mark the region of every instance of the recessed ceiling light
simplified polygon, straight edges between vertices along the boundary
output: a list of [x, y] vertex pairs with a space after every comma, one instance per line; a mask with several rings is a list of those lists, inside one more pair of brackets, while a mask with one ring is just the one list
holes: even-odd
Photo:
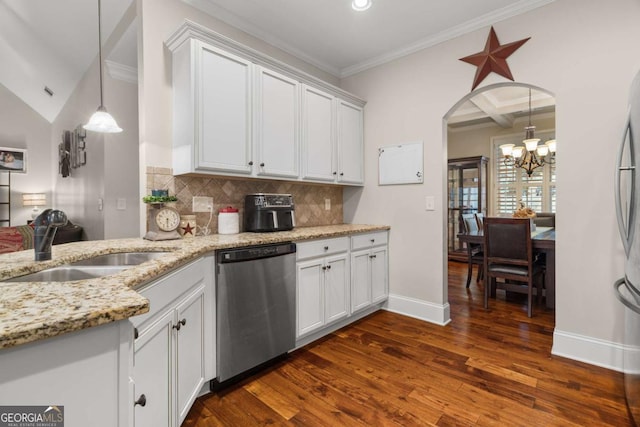
[[353, 0], [352, 3], [352, 8], [357, 11], [362, 11], [366, 10], [371, 6], [372, 2], [372, 0]]

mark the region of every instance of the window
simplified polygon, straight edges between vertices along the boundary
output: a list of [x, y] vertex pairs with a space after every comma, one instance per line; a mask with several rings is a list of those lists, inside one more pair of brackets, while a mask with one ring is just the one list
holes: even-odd
[[[537, 212], [556, 212], [556, 164], [547, 164], [535, 170], [529, 178], [523, 169], [510, 165], [505, 165], [503, 156], [499, 146], [506, 143], [523, 144], [515, 137], [509, 138], [495, 138], [493, 144], [495, 177], [494, 182], [494, 215], [499, 216], [510, 216], [517, 208], [520, 201]], [[543, 141], [551, 137], [551, 134], [540, 133], [536, 135]]]

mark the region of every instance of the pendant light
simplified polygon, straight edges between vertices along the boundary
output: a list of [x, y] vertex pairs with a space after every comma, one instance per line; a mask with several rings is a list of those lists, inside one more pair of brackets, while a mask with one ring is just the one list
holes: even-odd
[[100, 95], [100, 104], [96, 112], [91, 117], [88, 123], [83, 126], [84, 129], [97, 132], [106, 133], [117, 133], [122, 132], [123, 129], [118, 126], [115, 120], [107, 111], [103, 102], [103, 71], [101, 41], [101, 0], [98, 0], [98, 33], [99, 55], [99, 73]]

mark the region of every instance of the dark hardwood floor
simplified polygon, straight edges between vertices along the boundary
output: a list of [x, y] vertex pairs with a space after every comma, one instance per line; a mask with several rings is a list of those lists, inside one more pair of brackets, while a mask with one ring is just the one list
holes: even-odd
[[631, 426], [625, 405], [622, 374], [560, 357], [550, 355], [555, 314], [536, 305], [533, 318], [527, 318], [525, 299], [506, 300], [501, 290], [488, 311], [483, 308], [482, 287], [473, 281], [469, 290], [465, 289], [466, 264], [449, 262], [449, 295], [452, 323], [443, 327], [384, 311], [380, 311], [321, 340], [292, 353], [287, 360], [224, 391], [197, 399], [183, 427], [273, 425], [312, 426], [566, 426]]

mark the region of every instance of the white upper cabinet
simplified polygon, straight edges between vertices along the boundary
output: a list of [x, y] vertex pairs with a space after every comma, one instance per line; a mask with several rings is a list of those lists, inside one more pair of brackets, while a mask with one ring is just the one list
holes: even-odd
[[165, 43], [172, 52], [173, 68], [173, 174], [178, 175], [192, 173], [200, 173], [354, 185], [362, 185], [364, 181], [363, 154], [363, 101], [336, 87], [187, 20]]
[[363, 127], [363, 108], [342, 100], [338, 100], [338, 182], [346, 184], [364, 184], [364, 150]]
[[333, 182], [337, 179], [337, 162], [335, 150], [335, 132], [336, 122], [334, 96], [309, 86], [303, 84], [302, 95], [302, 178], [310, 180]]
[[256, 67], [257, 73], [255, 96], [255, 128], [254, 137], [256, 153], [256, 161], [254, 165], [257, 175], [292, 178], [296, 179], [299, 175], [299, 124], [300, 86], [298, 82], [279, 73], [260, 67]]
[[252, 171], [251, 160], [252, 66], [251, 62], [204, 43], [193, 40], [174, 52], [173, 72], [174, 94], [174, 135], [173, 166], [175, 174], [204, 171], [215, 171], [249, 175]]

